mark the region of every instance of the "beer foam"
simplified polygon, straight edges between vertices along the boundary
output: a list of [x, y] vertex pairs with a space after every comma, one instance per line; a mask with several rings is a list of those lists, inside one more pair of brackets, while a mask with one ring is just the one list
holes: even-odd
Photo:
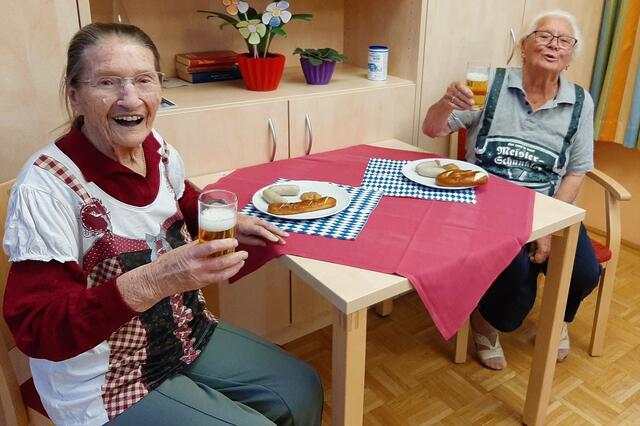
[[222, 208], [210, 208], [201, 212], [199, 218], [199, 225], [201, 229], [210, 232], [219, 232], [231, 229], [236, 225], [236, 214], [233, 210]]
[[468, 73], [467, 72], [466, 78], [467, 80], [474, 81], [487, 81], [489, 78], [488, 74], [484, 73], [472, 72]]

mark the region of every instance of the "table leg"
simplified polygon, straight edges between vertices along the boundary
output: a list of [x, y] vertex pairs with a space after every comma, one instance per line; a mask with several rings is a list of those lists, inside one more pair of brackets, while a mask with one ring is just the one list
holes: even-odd
[[385, 317], [391, 314], [393, 309], [393, 299], [390, 298], [376, 304], [375, 306], [375, 310], [378, 315], [382, 317]]
[[544, 287], [538, 324], [533, 358], [523, 413], [523, 422], [528, 425], [543, 425], [551, 393], [562, 324], [565, 311], [577, 240], [580, 224], [577, 223], [561, 231], [560, 235], [554, 235], [552, 245]]
[[348, 314], [346, 314], [333, 306], [332, 376], [332, 425], [356, 426], [362, 425], [363, 419], [364, 389], [366, 335], [367, 308]]

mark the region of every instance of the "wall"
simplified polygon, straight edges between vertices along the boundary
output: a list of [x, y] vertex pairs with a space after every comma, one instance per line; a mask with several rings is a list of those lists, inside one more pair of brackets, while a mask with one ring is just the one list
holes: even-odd
[[0, 56], [2, 60], [2, 68], [0, 72], [0, 92], [4, 98], [0, 106], [0, 129], [1, 139], [0, 182], [15, 177], [27, 158], [38, 149], [50, 142], [62, 132], [57, 127], [64, 123], [66, 116], [58, 94], [58, 87], [64, 70], [66, 46], [72, 35], [79, 27], [75, 1], [47, 1], [35, 0], [13, 1], [2, 0], [0, 18]]
[[[640, 151], [626, 148], [619, 144], [600, 142], [596, 142], [594, 158], [596, 168], [613, 177], [629, 191], [632, 197], [630, 201], [621, 203], [622, 239], [640, 248], [640, 223], [637, 212], [640, 211]], [[582, 190], [577, 202], [588, 211], [585, 222], [587, 226], [603, 230], [605, 226], [604, 195], [600, 187], [588, 181]]]

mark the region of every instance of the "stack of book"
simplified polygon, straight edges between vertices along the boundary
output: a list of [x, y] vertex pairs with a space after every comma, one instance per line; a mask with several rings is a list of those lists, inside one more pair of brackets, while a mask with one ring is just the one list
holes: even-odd
[[206, 52], [193, 52], [176, 54], [175, 59], [176, 73], [178, 78], [193, 83], [199, 83], [238, 79], [242, 78], [237, 67], [237, 53], [233, 51], [208, 51]]

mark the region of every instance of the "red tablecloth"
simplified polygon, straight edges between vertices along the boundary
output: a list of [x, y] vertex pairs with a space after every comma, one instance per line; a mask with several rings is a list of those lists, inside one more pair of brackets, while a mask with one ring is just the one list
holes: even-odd
[[[510, 262], [530, 236], [535, 193], [492, 176], [487, 185], [477, 188], [477, 204], [422, 200], [409, 198], [383, 197], [356, 240], [349, 241], [291, 233], [285, 246], [271, 244], [266, 247], [242, 247], [251, 254], [238, 278], [254, 271], [268, 261], [283, 254], [295, 255], [387, 273], [395, 273], [409, 279], [421, 298], [439, 331], [447, 339], [455, 333], [468, 317], [495, 278]], [[411, 160], [434, 156], [423, 153], [359, 145], [353, 147], [239, 169], [206, 188], [224, 188], [238, 193], [240, 207], [249, 202], [255, 191], [281, 177], [293, 180], [321, 180], [358, 187], [370, 157]]]

